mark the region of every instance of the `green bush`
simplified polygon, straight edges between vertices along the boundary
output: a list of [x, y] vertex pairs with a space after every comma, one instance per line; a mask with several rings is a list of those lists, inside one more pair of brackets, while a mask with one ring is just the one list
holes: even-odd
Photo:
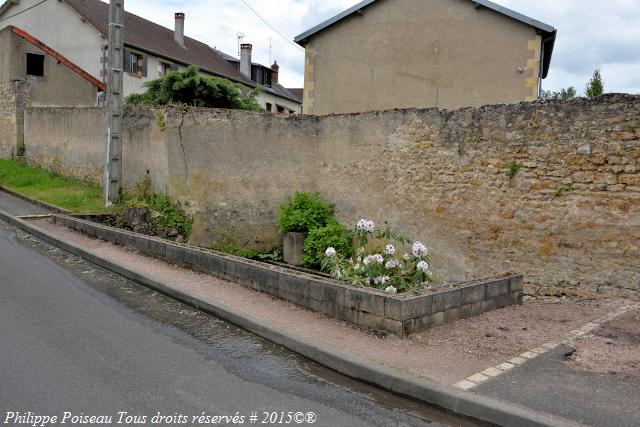
[[187, 215], [179, 203], [172, 202], [166, 195], [155, 195], [147, 202], [153, 213], [152, 225], [153, 231], [155, 235], [164, 238], [174, 238], [180, 235], [187, 239], [191, 231], [192, 221]]
[[[170, 239], [174, 239], [180, 236], [186, 240], [191, 232], [192, 224], [192, 220], [182, 207], [180, 203], [172, 201], [168, 196], [154, 193], [151, 179], [147, 174], [138, 181], [130, 192], [124, 194], [123, 200], [125, 206], [136, 208], [150, 208], [152, 216], [151, 230], [150, 234], [164, 238]], [[124, 213], [122, 212], [120, 218], [122, 223]]]
[[328, 247], [333, 247], [339, 255], [346, 258], [350, 257], [353, 251], [353, 237], [352, 232], [342, 225], [333, 220], [328, 225], [311, 230], [304, 242], [304, 249], [303, 262], [306, 267], [320, 267], [325, 256], [325, 252]]
[[[240, 109], [258, 111], [263, 110], [255, 99], [262, 88], [252, 90], [247, 96], [243, 95], [241, 84], [235, 84], [224, 78], [211, 76], [201, 76], [197, 66], [191, 65], [183, 72], [174, 71], [167, 73], [164, 77], [144, 83], [146, 90], [143, 94], [131, 94], [124, 101], [129, 104], [162, 105], [176, 104], [181, 105], [188, 105], [197, 107]], [[158, 123], [162, 130], [163, 125]]]
[[334, 205], [323, 200], [319, 193], [296, 192], [294, 197], [289, 196], [286, 202], [280, 205], [280, 212], [278, 222], [279, 228], [284, 232], [307, 232], [317, 228], [326, 226], [333, 218], [334, 209]]

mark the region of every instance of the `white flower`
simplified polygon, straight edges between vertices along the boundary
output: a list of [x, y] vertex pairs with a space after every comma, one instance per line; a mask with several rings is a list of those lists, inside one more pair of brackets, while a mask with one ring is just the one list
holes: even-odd
[[429, 271], [429, 267], [428, 263], [424, 261], [421, 261], [417, 264], [416, 269], [425, 273], [428, 273]]
[[368, 286], [370, 285], [371, 281], [369, 277], [368, 276], [365, 280], [365, 284]]
[[385, 265], [385, 268], [389, 269], [398, 268], [400, 265], [399, 261], [398, 261], [394, 259], [387, 261]]
[[356, 270], [356, 271], [360, 269], [361, 265], [359, 264], [355, 264], [354, 270]]
[[427, 248], [421, 243], [419, 242], [415, 242], [412, 247], [412, 253], [415, 258], [421, 258], [425, 257], [429, 253]]
[[335, 248], [331, 247], [328, 247], [325, 252], [325, 255], [328, 257], [332, 257], [336, 256], [336, 252]]
[[363, 261], [364, 265], [375, 264], [381, 264], [385, 261], [384, 260], [383, 256], [380, 254], [374, 254], [367, 256]]
[[406, 252], [403, 256], [403, 258], [406, 262], [407, 261], [411, 259], [411, 255], [407, 253]]
[[380, 276], [375, 278], [374, 279], [374, 284], [379, 285], [383, 285], [387, 282], [391, 280], [392, 279], [388, 276]]
[[368, 233], [372, 233], [375, 229], [375, 225], [373, 221], [370, 220], [360, 219], [356, 225], [357, 231], [363, 231]]
[[385, 250], [385, 254], [390, 255], [391, 255], [395, 254], [396, 250], [393, 244], [387, 244]]
[[397, 294], [397, 290], [394, 286], [390, 286], [386, 288], [385, 291], [386, 292], [390, 294]]

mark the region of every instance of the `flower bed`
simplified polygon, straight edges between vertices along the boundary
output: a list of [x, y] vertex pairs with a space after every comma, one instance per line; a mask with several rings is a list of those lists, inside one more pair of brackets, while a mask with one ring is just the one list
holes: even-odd
[[[396, 294], [372, 287], [358, 287], [324, 277], [173, 242], [98, 224], [69, 216], [54, 216], [54, 222], [103, 240], [138, 250], [142, 253], [160, 258], [176, 264], [185, 266], [235, 282], [292, 302], [309, 309], [359, 325], [403, 336], [445, 323], [501, 307], [522, 302], [522, 275], [510, 275], [440, 288], [429, 286], [421, 286], [419, 291]], [[375, 286], [389, 286], [387, 282]]]

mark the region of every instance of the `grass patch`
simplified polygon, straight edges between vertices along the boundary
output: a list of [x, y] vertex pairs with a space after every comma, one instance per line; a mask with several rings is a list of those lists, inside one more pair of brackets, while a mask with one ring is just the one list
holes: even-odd
[[24, 162], [13, 160], [0, 160], [0, 184], [24, 195], [68, 210], [74, 213], [98, 213], [113, 212], [115, 208], [105, 208], [102, 190], [98, 185], [75, 178], [66, 177], [50, 171], [40, 168], [28, 166]]

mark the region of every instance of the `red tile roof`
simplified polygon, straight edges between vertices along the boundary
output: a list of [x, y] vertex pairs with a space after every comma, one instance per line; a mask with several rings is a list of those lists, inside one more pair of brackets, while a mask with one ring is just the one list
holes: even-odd
[[[186, 65], [197, 64], [202, 70], [253, 87], [257, 85], [242, 74], [216, 51], [206, 44], [188, 37], [184, 36], [185, 48], [174, 41], [174, 31], [125, 11], [125, 45], [145, 51], [174, 61]], [[108, 34], [108, 27], [109, 5], [99, 0], [63, 0], [87, 21], [91, 24], [106, 38]]]

